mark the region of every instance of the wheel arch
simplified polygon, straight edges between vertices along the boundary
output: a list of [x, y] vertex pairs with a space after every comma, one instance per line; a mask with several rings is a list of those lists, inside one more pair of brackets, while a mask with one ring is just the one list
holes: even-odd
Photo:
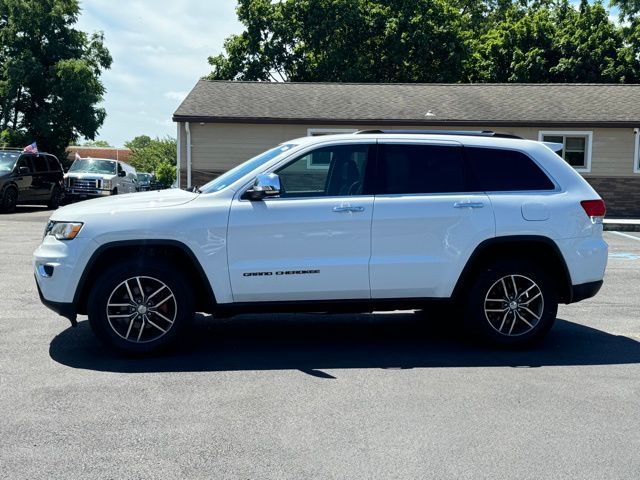
[[558, 298], [561, 303], [571, 303], [573, 294], [573, 288], [570, 274], [564, 258], [557, 244], [548, 237], [532, 235], [516, 235], [492, 238], [484, 241], [477, 246], [467, 262], [457, 282], [452, 295], [453, 299], [460, 298], [479, 272], [490, 265], [493, 260], [506, 257], [521, 258], [523, 249], [527, 249], [526, 259], [533, 261], [547, 269], [556, 285]]
[[214, 293], [206, 275], [199, 261], [191, 249], [182, 242], [170, 240], [130, 240], [111, 242], [100, 246], [92, 255], [88, 262], [78, 283], [73, 302], [78, 313], [87, 314], [87, 300], [90, 288], [101, 271], [113, 264], [124, 259], [137, 259], [141, 262], [145, 259], [157, 257], [168, 260], [178, 269], [184, 272], [192, 281], [190, 285], [194, 293], [195, 304], [197, 311], [212, 313], [217, 305]]

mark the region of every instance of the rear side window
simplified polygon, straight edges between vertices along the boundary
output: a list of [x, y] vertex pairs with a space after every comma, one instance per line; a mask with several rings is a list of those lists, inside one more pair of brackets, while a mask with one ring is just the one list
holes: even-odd
[[469, 168], [470, 191], [516, 191], [539, 190], [553, 190], [555, 186], [545, 173], [537, 166], [533, 160], [526, 155], [517, 151], [487, 148], [465, 147], [464, 149]]
[[452, 146], [409, 144], [381, 144], [379, 151], [379, 190], [381, 194], [417, 194], [466, 192], [464, 164], [461, 147]]
[[34, 157], [32, 157], [32, 160], [34, 167], [35, 172], [47, 172], [48, 170], [48, 166], [44, 156], [40, 155]]

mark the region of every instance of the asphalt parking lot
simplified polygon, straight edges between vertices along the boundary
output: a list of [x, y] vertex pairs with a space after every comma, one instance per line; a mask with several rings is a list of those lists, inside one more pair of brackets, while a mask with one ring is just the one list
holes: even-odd
[[480, 347], [456, 335], [439, 317], [431, 320], [409, 313], [362, 315], [246, 316], [218, 321], [200, 316], [184, 347], [168, 356], [142, 359], [122, 358], [101, 348], [83, 316], [76, 330], [39, 303], [31, 269], [31, 254], [40, 241], [49, 211], [22, 207], [16, 214], [0, 216], [0, 353], [0, 479], [66, 478], [98, 479], [161, 478], [373, 478], [538, 479], [543, 478], [640, 479], [640, 233], [605, 233], [611, 251], [605, 284], [599, 296], [576, 305], [561, 306], [556, 326], [544, 343], [531, 351], [496, 351]]

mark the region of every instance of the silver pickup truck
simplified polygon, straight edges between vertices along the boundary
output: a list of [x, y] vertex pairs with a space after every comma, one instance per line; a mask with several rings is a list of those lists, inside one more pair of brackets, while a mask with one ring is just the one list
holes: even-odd
[[110, 159], [90, 158], [77, 158], [64, 176], [65, 194], [65, 200], [68, 201], [112, 195], [123, 193], [132, 193], [137, 191], [136, 169], [124, 162]]

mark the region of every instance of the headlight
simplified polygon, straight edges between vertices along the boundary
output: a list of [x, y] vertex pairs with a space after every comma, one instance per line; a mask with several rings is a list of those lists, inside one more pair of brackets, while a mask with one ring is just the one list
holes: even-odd
[[112, 181], [110, 180], [103, 180], [102, 184], [102, 188], [106, 190], [111, 190], [112, 186]]
[[71, 240], [75, 238], [81, 229], [84, 223], [78, 222], [56, 222], [50, 221], [47, 225], [45, 232], [45, 236], [48, 235], [52, 235], [58, 240]]

